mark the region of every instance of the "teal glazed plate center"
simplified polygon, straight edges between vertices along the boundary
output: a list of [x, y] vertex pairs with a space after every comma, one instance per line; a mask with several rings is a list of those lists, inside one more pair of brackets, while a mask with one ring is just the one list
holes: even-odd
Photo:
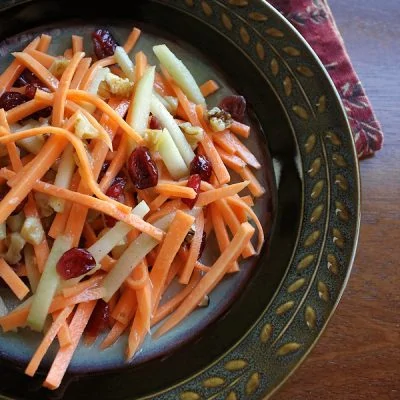
[[332, 316], [347, 283], [356, 250], [360, 219], [360, 194], [358, 164], [351, 132], [339, 97], [325, 69], [305, 41], [275, 9], [262, 0], [145, 0], [102, 7], [95, 1], [3, 0], [0, 4], [0, 67], [2, 72], [12, 59], [9, 53], [20, 49], [38, 33], [51, 33], [54, 38], [50, 51], [59, 51], [72, 34], [81, 34], [87, 40], [86, 49], [90, 48], [90, 33], [94, 27], [108, 27], [122, 43], [132, 26], [138, 26], [144, 33], [138, 46], [148, 54], [152, 44], [168, 43], [200, 79], [216, 79], [223, 89], [209, 100], [215, 104], [228, 93], [239, 93], [247, 98], [253, 135], [249, 145], [262, 163], [260, 178], [268, 189], [268, 196], [258, 202], [256, 211], [269, 235], [260, 255], [245, 264], [239, 274], [228, 279], [211, 294], [211, 307], [197, 311], [179, 328], [158, 341], [149, 338], [139, 354], [128, 364], [123, 361], [124, 339], [103, 353], [95, 345], [90, 349], [80, 344], [61, 387], [54, 392], [40, 387], [52, 357], [45, 359], [43, 368], [33, 379], [24, 374], [26, 363], [39, 342], [41, 336], [28, 333], [0, 334], [0, 398], [36, 400], [55, 399], [86, 399], [95, 397], [101, 400], [153, 399], [204, 400], [263, 399], [272, 395], [310, 352]]

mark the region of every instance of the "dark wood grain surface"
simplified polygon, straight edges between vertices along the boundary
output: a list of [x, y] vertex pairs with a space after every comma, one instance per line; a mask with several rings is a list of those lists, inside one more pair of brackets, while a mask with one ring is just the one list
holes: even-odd
[[400, 0], [330, 0], [329, 2], [355, 68], [373, 105], [378, 118], [381, 122], [385, 133], [384, 148], [370, 159], [361, 161], [362, 207], [362, 222], [358, 252], [349, 283], [336, 312], [319, 342], [305, 361], [274, 396], [272, 400], [331, 400], [396, 400], [400, 399], [400, 192]]

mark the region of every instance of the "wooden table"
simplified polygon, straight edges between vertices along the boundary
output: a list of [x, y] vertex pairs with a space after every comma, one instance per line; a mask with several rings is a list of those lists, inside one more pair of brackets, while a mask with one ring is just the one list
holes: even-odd
[[372, 158], [361, 161], [362, 207], [362, 222], [358, 252], [348, 285], [336, 312], [321, 339], [306, 360], [275, 395], [272, 400], [363, 400], [400, 400], [400, 201], [400, 0], [329, 0], [330, 4], [350, 56], [383, 127], [385, 135], [384, 148]]

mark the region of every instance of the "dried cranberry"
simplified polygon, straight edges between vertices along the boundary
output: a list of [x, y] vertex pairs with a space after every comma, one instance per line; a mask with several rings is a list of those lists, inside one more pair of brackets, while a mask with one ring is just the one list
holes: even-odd
[[243, 122], [246, 110], [246, 99], [242, 96], [236, 95], [232, 95], [226, 97], [220, 102], [219, 107], [230, 114], [233, 119], [240, 122]]
[[0, 100], [0, 108], [2, 108], [6, 111], [10, 110], [11, 109], [28, 101], [29, 99], [27, 96], [21, 93], [17, 92], [5, 92], [1, 95]]
[[30, 84], [36, 87], [47, 91], [47, 89], [43, 84], [42, 82], [34, 73], [27, 69], [25, 69], [18, 78], [14, 84], [15, 87], [22, 87], [27, 85]]
[[202, 180], [207, 182], [210, 180], [212, 171], [212, 166], [210, 161], [206, 156], [202, 155], [196, 155], [190, 164], [190, 175], [199, 174]]
[[98, 300], [90, 318], [86, 327], [85, 331], [88, 336], [95, 337], [107, 328], [109, 323], [110, 313], [110, 307], [103, 299]]
[[42, 109], [30, 115], [28, 118], [32, 118], [36, 120], [37, 120], [40, 118], [48, 118], [52, 113], [53, 108], [50, 106], [47, 107]]
[[[111, 186], [110, 186], [106, 192], [106, 195], [121, 203], [124, 203], [125, 201], [124, 189], [126, 184], [126, 180], [122, 177], [117, 176], [114, 180]], [[116, 224], [116, 219], [105, 214], [104, 219], [105, 217], [105, 222], [108, 227], [112, 227]]]
[[118, 45], [116, 41], [112, 35], [108, 30], [104, 29], [99, 29], [92, 33], [92, 38], [94, 49], [95, 54], [98, 59], [102, 59], [106, 57], [114, 55], [115, 50]]
[[33, 99], [34, 98], [36, 93], [37, 87], [31, 84], [28, 84], [25, 88], [25, 94], [29, 99]]
[[110, 163], [109, 161], [105, 161], [103, 164], [99, 173], [98, 181], [100, 181], [102, 180], [110, 165]]
[[193, 199], [182, 198], [182, 202], [188, 206], [191, 210], [193, 208], [198, 198], [199, 192], [200, 192], [201, 178], [199, 174], [195, 174], [190, 176], [187, 183], [187, 187], [194, 189], [196, 193], [196, 197]]
[[93, 256], [90, 252], [85, 249], [75, 247], [65, 252], [61, 257], [58, 262], [56, 267], [58, 273], [62, 278], [66, 280], [78, 277], [85, 274], [91, 270], [96, 266], [96, 262]]
[[[11, 215], [15, 215], [21, 212], [26, 204], [28, 199], [26, 196], [17, 206], [13, 212], [12, 211]], [[2, 201], [9, 191], [9, 187], [7, 186], [2, 186], [0, 189], [0, 201]]]
[[152, 116], [151, 117], [149, 125], [150, 130], [151, 129], [158, 130], [162, 129], [162, 127], [159, 121], [156, 117]]
[[140, 146], [135, 149], [131, 154], [128, 160], [128, 171], [133, 184], [137, 189], [144, 189], [156, 186], [158, 182], [158, 171], [155, 163], [151, 157], [150, 152], [148, 148], [144, 146]]

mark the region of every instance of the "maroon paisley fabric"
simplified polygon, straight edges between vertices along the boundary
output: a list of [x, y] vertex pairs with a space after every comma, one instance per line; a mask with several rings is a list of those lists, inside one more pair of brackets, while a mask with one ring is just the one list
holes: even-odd
[[373, 110], [346, 51], [342, 38], [335, 23], [332, 13], [326, 0], [266, 0], [282, 12], [305, 38], [320, 58], [333, 80], [340, 95], [353, 131], [357, 152], [360, 159], [370, 156], [380, 149], [383, 143], [383, 133], [380, 125], [374, 114]]

